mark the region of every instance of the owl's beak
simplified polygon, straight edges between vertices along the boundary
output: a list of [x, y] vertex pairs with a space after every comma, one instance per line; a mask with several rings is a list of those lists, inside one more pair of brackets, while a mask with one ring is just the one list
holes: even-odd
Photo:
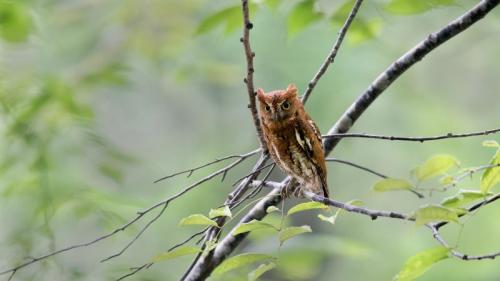
[[280, 115], [279, 112], [273, 112], [271, 115], [271, 119], [274, 121], [278, 121], [280, 119]]

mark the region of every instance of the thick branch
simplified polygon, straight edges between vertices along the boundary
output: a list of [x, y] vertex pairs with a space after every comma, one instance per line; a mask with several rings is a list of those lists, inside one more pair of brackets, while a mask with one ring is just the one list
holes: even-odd
[[320, 67], [320, 68], [316, 74], [313, 78], [309, 83], [307, 88], [302, 98], [302, 103], [305, 104], [312, 92], [316, 85], [323, 75], [327, 70], [330, 64], [333, 64], [336, 56], [345, 36], [361, 5], [364, 0], [357, 0], [354, 5], [344, 24], [340, 30], [337, 38], [330, 52]]
[[[397, 60], [376, 79], [364, 93], [360, 95], [329, 131], [329, 135], [347, 132], [361, 115], [382, 92], [403, 73], [413, 65], [438, 46], [466, 29], [489, 13], [494, 7], [498, 5], [500, 0], [483, 0], [479, 4], [457, 19], [453, 21], [441, 30], [430, 35], [411, 50]], [[189, 271], [184, 280], [202, 280], [209, 276], [213, 269], [221, 263], [239, 244], [247, 236], [244, 234], [233, 236], [230, 232], [217, 246], [215, 252], [210, 260], [198, 261]], [[281, 201], [280, 193], [280, 189], [277, 188], [269, 193], [269, 196], [257, 203], [239, 223], [244, 223], [254, 219], [259, 220], [265, 217], [267, 207], [274, 205]], [[324, 141], [325, 153], [327, 155], [333, 150], [338, 143], [340, 139], [329, 138]]]

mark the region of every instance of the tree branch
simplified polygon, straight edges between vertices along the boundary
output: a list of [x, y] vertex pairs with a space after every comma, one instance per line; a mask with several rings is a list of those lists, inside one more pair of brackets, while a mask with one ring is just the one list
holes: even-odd
[[256, 93], [255, 92], [253, 78], [254, 69], [253, 60], [255, 53], [252, 51], [250, 43], [250, 31], [253, 27], [253, 23], [250, 22], [248, 0], [242, 0], [243, 26], [243, 35], [240, 39], [244, 47], [245, 54], [247, 65], [247, 74], [244, 83], [246, 84], [249, 101], [248, 108], [250, 109], [253, 121], [257, 134], [259, 140], [260, 146], [266, 154], [267, 149], [260, 124], [255, 98]]
[[500, 252], [498, 252], [482, 255], [475, 256], [466, 254], [464, 254], [452, 248], [444, 239], [440, 234], [438, 230], [433, 225], [429, 224], [425, 225], [432, 231], [433, 236], [443, 247], [448, 248], [451, 255], [459, 259], [467, 261], [473, 260], [494, 259], [499, 256], [500, 256]]
[[[378, 77], [376, 78], [365, 92], [359, 96], [329, 131], [328, 135], [343, 133], [347, 132], [362, 114], [380, 94], [402, 74], [413, 65], [437, 47], [466, 29], [489, 13], [492, 9], [498, 5], [500, 0], [483, 0], [470, 10], [455, 20], [439, 31], [430, 35], [424, 40], [397, 60]], [[209, 276], [215, 267], [219, 265], [239, 244], [246, 236], [246, 234], [232, 235], [233, 230], [228, 234], [219, 243], [210, 259], [206, 260], [197, 260], [195, 264], [190, 268], [182, 280], [202, 280]], [[260, 220], [266, 216], [265, 210], [270, 206], [275, 205], [281, 201], [281, 188], [275, 188], [269, 193], [267, 197], [257, 203], [240, 221], [238, 225], [253, 220]], [[335, 148], [339, 141], [339, 138], [329, 138], [324, 140], [325, 154], [326, 156]]]
[[316, 85], [323, 75], [327, 70], [330, 64], [334, 64], [333, 63], [340, 47], [347, 32], [359, 9], [363, 1], [364, 0], [356, 0], [356, 1], [344, 24], [340, 30], [337, 38], [330, 52], [320, 67], [320, 68], [316, 74], [313, 78], [308, 84], [308, 86], [302, 98], [302, 103], [305, 104], [312, 92]]
[[322, 137], [325, 139], [334, 138], [338, 139], [345, 138], [361, 138], [378, 139], [396, 141], [411, 141], [422, 142], [429, 141], [446, 139], [455, 138], [462, 138], [475, 136], [479, 136], [493, 134], [500, 132], [500, 128], [495, 129], [478, 132], [459, 134], [448, 133], [444, 135], [437, 136], [423, 137], [411, 137], [391, 136], [379, 135], [360, 133], [343, 133], [323, 135]]

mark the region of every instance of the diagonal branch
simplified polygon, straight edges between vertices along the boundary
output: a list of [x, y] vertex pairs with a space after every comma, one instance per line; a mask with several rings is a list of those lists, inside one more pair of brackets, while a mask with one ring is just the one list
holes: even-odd
[[330, 52], [320, 67], [320, 68], [316, 74], [313, 78], [308, 84], [308, 86], [302, 98], [302, 103], [305, 104], [312, 92], [318, 82], [327, 70], [330, 64], [334, 64], [333, 63], [340, 47], [347, 32], [359, 9], [363, 1], [364, 0], [356, 0], [356, 1], [344, 24], [340, 30], [337, 38]]
[[361, 138], [378, 139], [394, 141], [411, 141], [422, 142], [429, 141], [446, 139], [455, 138], [461, 138], [486, 135], [493, 134], [500, 132], [500, 128], [478, 132], [467, 133], [459, 134], [448, 133], [444, 135], [425, 137], [411, 137], [391, 136], [379, 135], [360, 133], [342, 133], [323, 135], [322, 138], [327, 139], [333, 138], [337, 139], [346, 138]]
[[[329, 135], [347, 132], [363, 113], [380, 94], [402, 74], [417, 62], [437, 47], [466, 29], [481, 19], [499, 4], [500, 0], [484, 0], [455, 20], [451, 22], [441, 30], [430, 35], [416, 46], [401, 57], [392, 64], [376, 78], [365, 92], [360, 95], [335, 124], [328, 133]], [[216, 266], [217, 266], [246, 238], [245, 234], [233, 236], [230, 231], [219, 243], [210, 259], [198, 260], [190, 268], [182, 280], [202, 280], [208, 277]], [[266, 208], [281, 202], [281, 188], [275, 188], [269, 193], [267, 197], [257, 203], [239, 222], [244, 223], [253, 220], [260, 220], [266, 216]], [[340, 139], [329, 138], [324, 140], [325, 154], [328, 155], [337, 145]]]

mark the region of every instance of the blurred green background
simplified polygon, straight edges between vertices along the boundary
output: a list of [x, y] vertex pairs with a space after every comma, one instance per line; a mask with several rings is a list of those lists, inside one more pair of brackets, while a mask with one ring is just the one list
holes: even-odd
[[[156, 178], [229, 154], [248, 152], [257, 146], [244, 87], [245, 63], [240, 41], [239, 8], [232, 12], [239, 1], [175, 0], [0, 0], [0, 271], [64, 246], [91, 240], [116, 228], [141, 210], [171, 195], [217, 167], [197, 172], [189, 180], [182, 176], [153, 185]], [[380, 134], [416, 136], [479, 131], [498, 127], [500, 119], [498, 84], [500, 69], [500, 11], [494, 10], [488, 17], [432, 53], [402, 76], [365, 113], [351, 131]], [[238, 248], [238, 252], [264, 252], [278, 255], [280, 267], [264, 276], [262, 280], [391, 280], [410, 256], [437, 245], [427, 229], [408, 223], [381, 218], [375, 221], [358, 215], [342, 214], [334, 226], [321, 222], [312, 210], [292, 217], [291, 225], [310, 224], [315, 232], [291, 240], [278, 252], [276, 236], [254, 234]], [[431, 1], [422, 7], [408, 0], [366, 1], [334, 64], [320, 82], [305, 108], [325, 133], [349, 105], [383, 69], [421, 40], [470, 8], [476, 1]], [[255, 84], [267, 90], [282, 88], [293, 81], [302, 92], [329, 51], [350, 1], [261, 1], [253, 4], [252, 46], [255, 52]], [[249, 172], [253, 159], [230, 172], [222, 185], [217, 178], [171, 204], [166, 213], [125, 254], [102, 265], [99, 260], [121, 249], [146, 221], [96, 245], [58, 255], [17, 272], [13, 280], [113, 280], [197, 231], [197, 227], [178, 227], [178, 220], [192, 213], [206, 213], [223, 202], [234, 180]], [[394, 177], [408, 178], [410, 170], [437, 152], [455, 155], [465, 167], [487, 164], [494, 150], [481, 147], [481, 141], [500, 138], [495, 136], [437, 141], [421, 144], [345, 138], [331, 155], [367, 166]], [[368, 207], [406, 212], [456, 193], [458, 188], [422, 199], [405, 192], [377, 193], [370, 190], [377, 178], [356, 169], [334, 163], [329, 164], [330, 186], [337, 200], [361, 199]], [[500, 250], [500, 226], [495, 222], [500, 206], [495, 204], [466, 219], [463, 228], [454, 224], [445, 228], [444, 235], [461, 250], [474, 255]], [[499, 280], [500, 260], [469, 262], [448, 259], [438, 264], [418, 280]], [[193, 258], [187, 257], [159, 263], [130, 280], [178, 280]], [[212, 280], [246, 280], [249, 267]], [[478, 189], [478, 175], [463, 182], [459, 188]], [[281, 179], [279, 170], [271, 178]]]

